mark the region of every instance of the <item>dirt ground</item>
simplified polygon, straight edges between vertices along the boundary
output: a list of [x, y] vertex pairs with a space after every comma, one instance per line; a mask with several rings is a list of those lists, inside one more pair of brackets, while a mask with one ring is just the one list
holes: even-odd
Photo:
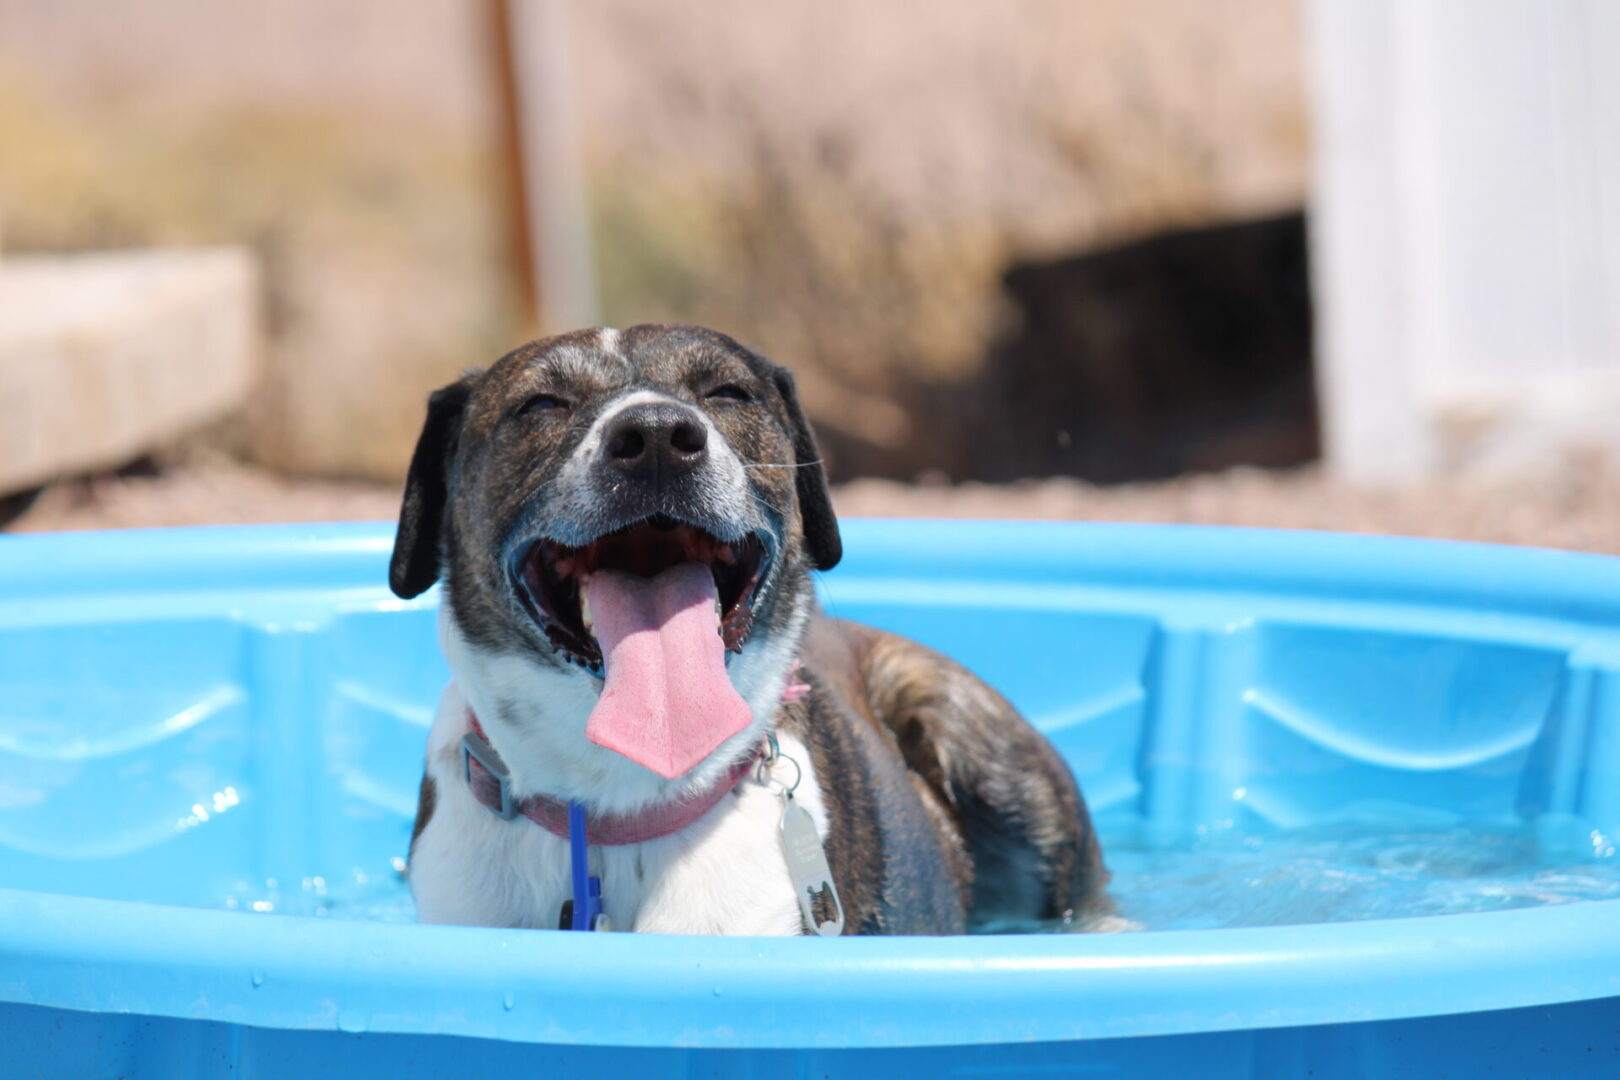
[[[851, 516], [972, 517], [1184, 523], [1336, 530], [1472, 540], [1620, 554], [1620, 475], [1596, 466], [1568, 471], [1559, 483], [1483, 489], [1434, 484], [1396, 491], [1358, 490], [1333, 481], [1314, 468], [1283, 472], [1241, 471], [1105, 489], [1065, 479], [1002, 486], [905, 484], [863, 479], [841, 486], [834, 497], [840, 514]], [[16, 532], [261, 522], [390, 519], [397, 511], [399, 491], [391, 485], [294, 479], [224, 460], [192, 462], [151, 475], [77, 480], [50, 487], [9, 527]]]

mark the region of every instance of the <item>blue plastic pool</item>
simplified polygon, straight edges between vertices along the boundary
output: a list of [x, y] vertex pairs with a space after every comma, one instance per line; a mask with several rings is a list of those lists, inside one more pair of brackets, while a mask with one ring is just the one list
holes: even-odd
[[[865, 521], [845, 523], [848, 557], [823, 590], [833, 611], [914, 635], [966, 661], [1006, 691], [1068, 755], [1102, 824], [1123, 904], [1150, 929], [1111, 935], [1027, 934], [930, 939], [706, 939], [409, 926], [394, 865], [406, 844], [426, 725], [446, 674], [436, 648], [431, 596], [402, 604], [386, 590], [387, 525], [187, 530], [0, 538], [0, 1076], [140, 1077], [373, 1075], [922, 1076], [1085, 1075], [1234, 1077], [1611, 1077], [1620, 1073], [1620, 900], [1608, 900], [1620, 823], [1620, 560], [1551, 552], [1344, 536], [1158, 527]], [[1403, 851], [1442, 879], [1452, 841], [1472, 857], [1502, 841], [1512, 855], [1456, 898], [1413, 886]], [[1405, 883], [1357, 909], [1357, 865]]]

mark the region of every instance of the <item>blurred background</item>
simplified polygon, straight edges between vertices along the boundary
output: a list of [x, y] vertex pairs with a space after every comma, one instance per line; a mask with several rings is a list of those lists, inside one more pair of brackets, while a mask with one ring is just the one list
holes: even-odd
[[0, 521], [17, 530], [391, 517], [427, 392], [542, 332], [670, 319], [722, 329], [796, 370], [846, 513], [1044, 517], [1344, 528], [1620, 551], [1620, 70], [1620, 14], [1599, 0], [1225, 0], [785, 2], [614, 0], [165, 0], [0, 0]]

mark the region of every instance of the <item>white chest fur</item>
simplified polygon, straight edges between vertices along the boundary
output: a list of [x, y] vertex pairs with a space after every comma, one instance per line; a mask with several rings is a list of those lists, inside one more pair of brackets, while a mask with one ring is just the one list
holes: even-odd
[[[777, 832], [783, 806], [781, 784], [794, 781], [794, 764], [778, 760], [766, 785], [750, 777], [695, 824], [676, 834], [641, 844], [595, 849], [606, 911], [615, 928], [649, 932], [700, 934], [794, 935], [802, 932], [802, 920]], [[459, 740], [465, 729], [466, 706], [454, 684], [445, 693], [430, 737], [427, 767], [437, 792], [435, 812], [415, 844], [409, 880], [422, 922], [555, 929], [563, 902], [570, 897], [568, 842], [525, 819], [502, 820], [473, 798], [459, 772]], [[794, 738], [783, 736], [781, 750], [804, 770], [795, 799], [809, 811], [823, 839], [826, 834], [826, 813], [806, 749]]]

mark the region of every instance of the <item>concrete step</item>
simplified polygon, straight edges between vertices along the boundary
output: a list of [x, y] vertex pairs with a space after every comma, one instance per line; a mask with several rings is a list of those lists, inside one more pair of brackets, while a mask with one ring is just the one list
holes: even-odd
[[257, 263], [244, 248], [210, 248], [61, 255], [7, 256], [0, 265], [0, 493], [28, 489], [58, 477], [122, 464], [245, 405], [254, 383], [261, 346]]

